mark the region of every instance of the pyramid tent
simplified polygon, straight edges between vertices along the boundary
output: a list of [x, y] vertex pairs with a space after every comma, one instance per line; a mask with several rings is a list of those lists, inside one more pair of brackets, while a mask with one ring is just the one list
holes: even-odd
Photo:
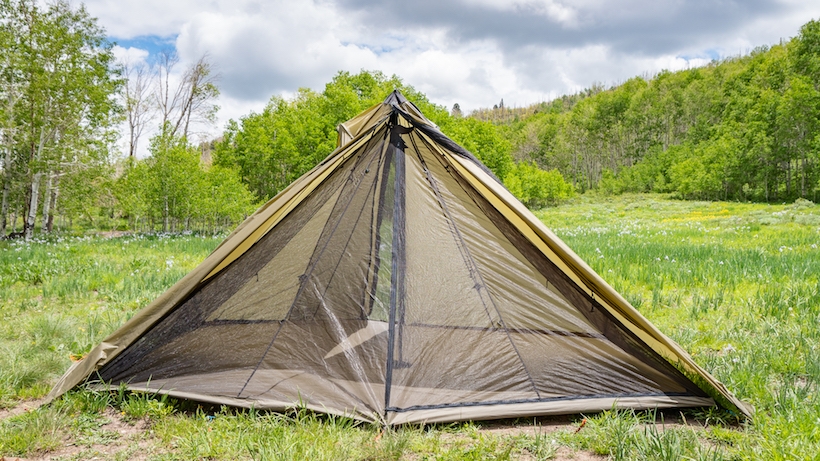
[[302, 405], [313, 410], [390, 424], [497, 418], [596, 411], [615, 407], [644, 409], [719, 405], [748, 416], [752, 410], [700, 367], [678, 345], [657, 330], [524, 207], [476, 158], [445, 136], [398, 92], [339, 127], [338, 149], [249, 217], [200, 265], [70, 368], [49, 395], [50, 400], [88, 379], [210, 403], [278, 410]]

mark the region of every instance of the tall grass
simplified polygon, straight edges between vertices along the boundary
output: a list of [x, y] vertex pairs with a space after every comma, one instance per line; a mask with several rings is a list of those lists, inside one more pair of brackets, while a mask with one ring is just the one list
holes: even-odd
[[732, 448], [741, 458], [770, 459], [814, 459], [820, 451], [820, 403], [818, 399], [820, 343], [820, 207], [805, 201], [779, 206], [710, 202], [689, 202], [662, 200], [655, 196], [627, 196], [614, 200], [581, 198], [571, 205], [536, 213], [559, 236], [658, 327], [690, 352], [695, 360], [727, 385], [739, 397], [755, 405], [757, 412], [749, 428], [739, 432], [740, 438]]
[[92, 347], [118, 327], [138, 309], [152, 300], [198, 264], [221, 241], [220, 237], [157, 234], [128, 236], [109, 239], [97, 237], [52, 237], [31, 241], [0, 241], [0, 371], [0, 407], [12, 405], [17, 399], [42, 397], [57, 376], [75, 359], [88, 352]]

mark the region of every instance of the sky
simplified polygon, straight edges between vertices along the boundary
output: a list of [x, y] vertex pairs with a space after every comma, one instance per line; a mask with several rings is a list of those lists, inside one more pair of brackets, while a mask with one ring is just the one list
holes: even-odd
[[85, 6], [116, 44], [115, 53], [122, 60], [150, 62], [159, 50], [175, 50], [180, 58], [179, 70], [206, 54], [218, 73], [220, 90], [218, 122], [204, 131], [217, 136], [229, 119], [237, 119], [251, 112], [259, 112], [273, 95], [291, 96], [301, 86], [319, 91], [339, 71], [377, 70], [399, 78], [426, 94], [432, 102], [449, 107], [457, 102], [464, 111], [493, 106], [503, 99], [506, 107], [521, 107], [573, 93], [596, 84], [611, 86], [635, 76], [649, 77], [660, 71], [700, 66], [716, 59], [746, 54], [758, 46], [775, 44], [797, 35], [802, 24], [820, 17], [820, 0], [417, 0], [407, 1], [383, 0], [86, 0]]

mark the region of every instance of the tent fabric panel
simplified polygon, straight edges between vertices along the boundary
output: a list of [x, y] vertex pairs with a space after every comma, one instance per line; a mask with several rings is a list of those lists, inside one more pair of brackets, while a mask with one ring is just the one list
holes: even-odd
[[[358, 344], [345, 347], [342, 353], [328, 354], [356, 332], [366, 328], [371, 321], [356, 320], [352, 321], [311, 321], [297, 322], [289, 321], [282, 324], [276, 340], [252, 374], [247, 376], [247, 384], [237, 397], [255, 399], [274, 395], [279, 399], [289, 398], [293, 402], [306, 399], [316, 399], [315, 395], [321, 395], [321, 399], [315, 401], [336, 409], [353, 408], [363, 408], [376, 412], [383, 411], [384, 386], [387, 337], [385, 330]], [[284, 380], [270, 378], [288, 370], [299, 370], [299, 378]]]
[[227, 405], [258, 410], [286, 411], [298, 408], [303, 408], [320, 413], [349, 417], [365, 422], [374, 423], [383, 421], [383, 412], [370, 410], [361, 405], [341, 406], [327, 406], [323, 402], [331, 399], [343, 389], [356, 387], [356, 383], [313, 382], [310, 375], [305, 374], [298, 370], [289, 370], [282, 372], [277, 371], [267, 372], [266, 380], [272, 382], [284, 382], [283, 388], [288, 387], [288, 395], [296, 395], [297, 398], [286, 397], [275, 392], [265, 392], [264, 386], [254, 390], [254, 398], [238, 398], [230, 393], [228, 388], [224, 392], [216, 393], [211, 389], [198, 387], [197, 383], [215, 380], [219, 382], [225, 381], [224, 373], [197, 375], [174, 380], [154, 380], [147, 382], [132, 383], [126, 386], [129, 390], [153, 393], [218, 405]]
[[302, 256], [315, 248], [335, 202], [338, 198], [338, 194], [331, 196], [318, 212], [310, 219], [284, 247], [236, 292], [208, 317], [208, 321], [221, 320], [265, 320], [284, 319], [297, 293], [300, 283], [300, 278], [306, 271], [309, 260]]
[[[486, 287], [481, 286], [464, 247], [463, 238], [447, 213], [446, 204], [441, 202], [423, 169], [422, 161], [412, 145], [405, 149], [405, 184], [408, 200], [406, 204], [406, 249], [404, 314], [395, 325], [392, 379], [389, 405], [398, 407], [437, 403], [453, 398], [462, 401], [501, 392], [510, 392], [518, 398], [537, 397], [530, 377], [505, 333], [497, 334], [498, 316], [491, 304]], [[447, 326], [466, 326], [470, 329], [441, 329]], [[472, 391], [454, 396], [453, 390]], [[427, 393], [416, 392], [420, 389], [432, 389]]]
[[[260, 270], [296, 237], [327, 202], [339, 192], [348, 181], [355, 170], [357, 157], [351, 157], [343, 167], [338, 168], [326, 179], [325, 183], [300, 202], [277, 226], [277, 232], [267, 234], [252, 247], [247, 250], [239, 260], [226, 268], [199, 288], [196, 292], [178, 307], [169, 313], [141, 338], [127, 347], [126, 350], [100, 369], [100, 375], [107, 380], [120, 375], [122, 370], [127, 370], [132, 364], [140, 362], [162, 345], [204, 325], [215, 312], [250, 280], [255, 279]], [[377, 139], [372, 139], [369, 146], [379, 146], [382, 142]], [[264, 348], [255, 355], [257, 361], [263, 356]], [[231, 338], [223, 338], [225, 342]]]
[[715, 406], [715, 402], [712, 398], [704, 397], [654, 395], [650, 396], [633, 396], [574, 399], [557, 399], [552, 401], [451, 407], [428, 409], [419, 409], [400, 412], [388, 412], [386, 422], [391, 425], [422, 423], [441, 423], [470, 420], [484, 420], [584, 413], [609, 410], [613, 408], [643, 410], [670, 408], [701, 407]]
[[551, 284], [503, 233], [478, 205], [446, 168], [441, 159], [430, 150], [427, 144], [421, 141], [414, 143], [428, 161], [424, 162], [431, 181], [435, 183], [442, 201], [446, 203], [454, 226], [460, 229], [460, 238], [475, 267], [476, 277], [487, 289], [492, 298], [489, 302], [499, 311], [495, 316], [495, 322], [501, 321], [499, 314], [504, 316], [503, 322], [509, 328], [549, 329], [559, 331], [592, 333], [597, 331], [581, 313], [565, 299], [561, 293], [550, 288]]
[[[508, 327], [520, 327], [536, 321], [547, 323], [540, 329], [552, 329], [570, 332], [600, 332], [632, 356], [632, 361], [641, 361], [670, 376], [696, 394], [700, 390], [678, 371], [655, 353], [634, 339], [611, 318], [602, 319], [591, 303], [567, 280], [567, 276], [550, 264], [547, 258], [522, 237], [519, 231], [481, 196], [464, 181], [458, 181], [458, 177], [449, 175], [441, 163], [428, 162], [428, 169], [441, 179], [442, 186], [452, 183], [452, 187], [440, 187], [441, 192], [452, 205], [454, 215], [465, 231], [467, 245], [472, 248], [482, 276], [490, 288], [494, 300]], [[567, 328], [556, 328], [547, 322], [555, 322], [554, 317], [563, 314], [562, 320], [574, 317], [577, 323]], [[548, 287], [558, 288], [561, 294], [557, 299], [571, 302], [552, 305], [537, 300], [550, 300], [552, 291]], [[520, 304], [521, 293], [532, 293], [533, 303]], [[438, 156], [434, 158], [446, 161], [446, 157]], [[455, 180], [445, 181], [448, 177]]]
[[[118, 329], [91, 350], [83, 360], [74, 363], [58, 381], [46, 397], [46, 403], [50, 402], [86, 379], [122, 352], [129, 345], [135, 341], [187, 297], [206, 279], [215, 275], [245, 251], [239, 251], [249, 239], [255, 242], [257, 238], [250, 238], [264, 225], [269, 227], [274, 225], [293, 209], [287, 206], [297, 197], [305, 197], [341, 164], [353, 154], [359, 144], [369, 140], [383, 124], [376, 123], [369, 131], [360, 132], [352, 142], [330, 154], [326, 160], [288, 186], [244, 221], [198, 266], [146, 307], [142, 309]], [[272, 216], [277, 220], [271, 221]]]
[[412, 198], [406, 202], [407, 221], [406, 226], [406, 322], [410, 324], [418, 322], [428, 324], [490, 328], [497, 323], [498, 317], [490, 304], [487, 290], [478, 283], [471, 261], [472, 255], [467, 254], [461, 233], [455, 226], [431, 185], [413, 147], [408, 149], [406, 156], [406, 181], [407, 195]]
[[696, 364], [682, 348], [658, 330], [597, 274], [501, 185], [495, 182], [478, 167], [456, 156], [450, 156], [450, 164], [471, 186], [475, 191], [492, 204], [510, 224], [520, 231], [528, 241], [547, 257], [551, 263], [567, 276], [578, 289], [586, 291], [589, 297], [594, 299], [619, 323], [625, 327], [649, 348], [671, 364], [685, 372], [687, 376], [697, 380], [702, 389], [710, 390], [709, 395], [719, 400], [721, 404], [733, 407], [749, 419], [754, 411], [753, 407], [738, 399], [727, 390], [725, 386]]
[[527, 258], [571, 304], [601, 333], [615, 345], [649, 366], [671, 377], [695, 395], [700, 395], [703, 391], [655, 350], [644, 342], [629, 328], [631, 324], [622, 318], [615, 317], [599, 304], [600, 298], [594, 298], [581, 286], [577, 285], [569, 275], [558, 267], [529, 240], [524, 235], [517, 226], [507, 219], [475, 189], [466, 187], [475, 201], [483, 211], [483, 214], [493, 221], [498, 228]]
[[404, 326], [403, 342], [395, 347], [401, 348], [401, 360], [393, 370], [392, 383], [389, 404], [390, 408], [404, 408], [422, 405], [465, 404], [498, 398], [495, 394], [504, 393], [507, 399], [532, 399], [538, 397], [531, 380], [521, 361], [512, 348], [505, 332], [497, 329], [436, 327], [427, 325], [408, 324]]
[[[125, 366], [108, 367], [100, 371], [103, 380], [112, 384], [176, 378], [236, 369], [252, 369], [258, 361], [258, 356], [254, 352], [267, 346], [268, 339], [278, 326], [275, 322], [259, 323], [220, 324], [201, 327], [178, 336], [153, 348], [151, 354], [142, 354], [141, 359]], [[245, 379], [235, 384], [237, 393]], [[220, 387], [229, 383], [218, 383]]]
[[391, 110], [383, 104], [375, 104], [355, 117], [347, 121], [340, 124], [337, 128], [338, 135], [337, 142], [337, 148], [345, 146], [352, 139], [360, 135], [364, 131], [371, 128], [377, 120], [383, 119], [390, 115]]
[[[361, 152], [341, 189], [314, 248], [301, 257], [310, 258], [305, 272], [300, 278], [300, 286], [286, 315], [273, 335], [247, 382], [249, 389], [266, 385], [261, 379], [267, 370], [299, 369], [325, 387], [330, 380], [337, 379], [358, 383], [362, 390], [342, 389], [334, 398], [324, 391], [325, 404], [337, 407], [356, 404], [372, 409], [383, 408], [383, 396], [377, 396], [371, 391], [370, 382], [384, 382], [384, 373], [386, 334], [375, 335], [353, 347], [342, 347], [342, 353], [329, 354], [344, 343], [351, 344], [349, 337], [356, 334], [368, 324], [369, 298], [364, 295], [372, 278], [372, 241], [374, 209], [379, 206], [378, 191], [383, 175], [386, 141], [381, 140]], [[247, 388], [239, 396], [247, 396]]]
[[[579, 336], [552, 334], [548, 332], [523, 330], [511, 332], [522, 357], [531, 373], [541, 395], [575, 396], [662, 393], [691, 394], [691, 390], [667, 374], [650, 366], [618, 347], [601, 335], [595, 336]], [[702, 392], [694, 395], [703, 396]]]
[[[385, 127], [383, 120], [368, 130], [360, 132], [351, 142], [333, 152], [315, 168], [299, 178], [263, 206], [252, 215], [255, 221], [252, 226], [250, 218], [243, 222], [240, 227], [227, 238], [233, 241], [233, 235], [242, 229], [250, 227], [247, 232], [243, 232], [241, 237], [231, 249], [202, 280], [206, 280], [214, 276], [238, 258], [273, 228], [296, 206], [343, 163], [356, 153], [360, 147], [366, 143], [370, 143], [373, 138], [379, 139]], [[292, 186], [303, 183], [307, 184], [301, 189], [291, 190]], [[222, 248], [222, 244], [216, 248]]]
[[316, 244], [312, 251], [302, 257], [309, 255], [309, 262], [295, 301], [287, 319], [308, 319], [320, 316], [344, 318], [365, 318], [370, 310], [370, 299], [365, 296], [371, 280], [372, 261], [377, 256], [372, 253], [372, 243], [374, 210], [378, 205], [378, 186], [384, 161], [383, 152], [387, 142], [381, 141], [359, 156], [355, 167], [341, 189], [339, 196]]

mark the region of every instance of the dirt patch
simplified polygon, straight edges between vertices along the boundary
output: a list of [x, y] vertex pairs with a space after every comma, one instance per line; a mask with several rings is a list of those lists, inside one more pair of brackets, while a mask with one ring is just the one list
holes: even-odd
[[81, 434], [75, 434], [65, 439], [63, 447], [48, 453], [28, 458], [22, 458], [0, 457], [0, 461], [85, 460], [105, 460], [117, 458], [138, 461], [144, 461], [162, 452], [151, 437], [150, 426], [146, 420], [132, 421], [126, 421], [121, 414], [110, 408], [103, 412], [101, 419], [103, 423], [92, 431]]
[[106, 231], [104, 232], [99, 232], [97, 235], [105, 239], [116, 238], [128, 235], [132, 235], [134, 233], [131, 231]]
[[[513, 437], [521, 435], [536, 436], [562, 431], [573, 432], [577, 431], [581, 423], [579, 415], [568, 415], [566, 416], [558, 416], [540, 417], [527, 421], [518, 420], [513, 422], [506, 420], [481, 423], [479, 431], [502, 437], [506, 436]], [[601, 461], [609, 458], [585, 451], [577, 450], [564, 446], [557, 446], [554, 457], [549, 458], [556, 461]], [[523, 461], [528, 461], [537, 459], [526, 452], [517, 459]]]
[[[32, 411], [38, 408], [42, 405], [45, 400], [45, 397], [40, 399], [31, 400], [19, 402], [16, 406], [9, 408], [4, 409], [0, 409], [0, 420], [1, 420], [18, 415], [28, 411]], [[7, 461], [12, 458], [6, 458]], [[0, 461], [2, 461], [1, 457]]]

